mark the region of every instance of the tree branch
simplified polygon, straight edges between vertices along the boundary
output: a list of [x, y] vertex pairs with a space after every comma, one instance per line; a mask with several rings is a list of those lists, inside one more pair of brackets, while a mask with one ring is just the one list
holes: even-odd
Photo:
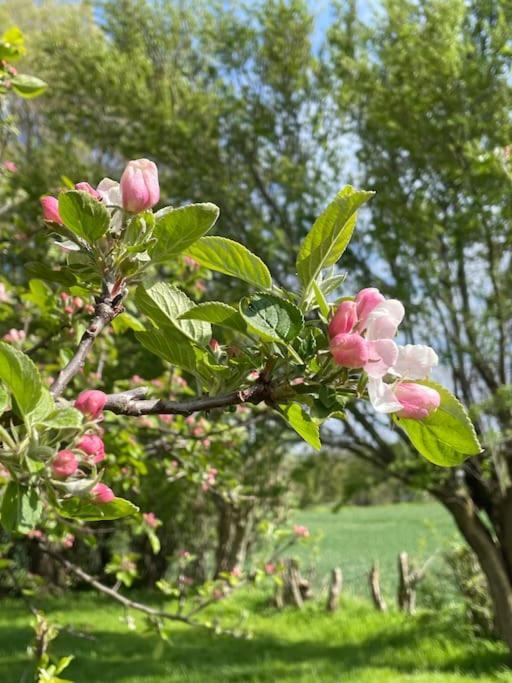
[[[100, 582], [81, 568], [43, 545], [40, 545], [42, 551], [51, 557], [63, 566], [67, 571], [88, 584], [94, 588], [99, 592], [122, 604], [125, 608], [135, 610], [143, 613], [155, 619], [162, 619], [184, 623], [190, 626], [203, 628], [209, 630], [217, 631], [217, 626], [193, 620], [191, 617], [216, 600], [206, 601], [199, 606], [192, 609], [189, 614], [180, 614], [158, 609], [137, 601], [132, 600], [121, 594], [112, 588]], [[231, 634], [231, 631], [223, 629], [221, 632]], [[222, 596], [226, 597], [232, 588]]]
[[139, 399], [133, 396], [133, 392], [125, 392], [108, 395], [104, 409], [117, 414], [132, 416], [172, 414], [187, 416], [193, 413], [203, 411], [249, 403], [253, 404], [266, 403], [273, 404], [279, 399], [289, 395], [290, 389], [289, 385], [274, 386], [270, 383], [258, 382], [251, 387], [226, 394], [212, 397], [205, 396], [183, 401], [174, 401], [158, 399]]
[[[123, 310], [122, 301], [124, 292], [113, 295], [104, 293], [96, 304], [94, 316], [88, 327], [83, 334], [80, 342], [73, 357], [66, 366], [59, 374], [58, 377], [51, 387], [50, 391], [54, 397], [60, 396], [73, 378], [83, 367], [87, 356], [96, 338], [102, 331]], [[115, 292], [115, 288], [111, 291]]]

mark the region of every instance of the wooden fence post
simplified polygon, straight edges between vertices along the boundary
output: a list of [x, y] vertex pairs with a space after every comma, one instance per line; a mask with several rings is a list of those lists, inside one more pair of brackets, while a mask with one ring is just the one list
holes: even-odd
[[329, 589], [326, 608], [328, 612], [335, 612], [339, 606], [339, 600], [342, 589], [343, 581], [342, 570], [338, 567], [331, 570], [331, 575]]
[[387, 605], [384, 599], [381, 591], [380, 580], [380, 574], [379, 567], [377, 562], [375, 562], [372, 567], [369, 574], [369, 582], [370, 590], [373, 602], [377, 610], [383, 612], [387, 611]]

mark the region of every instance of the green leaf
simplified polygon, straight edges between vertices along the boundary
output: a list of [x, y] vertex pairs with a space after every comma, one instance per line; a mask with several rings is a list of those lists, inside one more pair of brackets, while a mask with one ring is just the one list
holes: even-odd
[[272, 284], [270, 272], [262, 260], [238, 242], [223, 237], [214, 236], [210, 237], [203, 237], [187, 250], [187, 255], [191, 257], [207, 268], [237, 278], [264, 289], [269, 289]]
[[77, 281], [77, 277], [67, 268], [55, 269], [55, 270], [40, 262], [28, 262], [25, 267], [25, 270], [27, 274], [47, 281], [60, 283], [66, 286], [73, 286]]
[[274, 295], [263, 293], [260, 293], [243, 298], [240, 303], [240, 314], [250, 328], [256, 332], [264, 339], [268, 341], [275, 341], [289, 344], [302, 330], [304, 323], [304, 319], [300, 310], [294, 305]]
[[1, 384], [0, 387], [0, 415], [1, 415], [8, 409], [10, 401], [9, 400], [9, 395], [6, 389]]
[[312, 284], [316, 302], [320, 311], [325, 318], [328, 318], [330, 311], [330, 309], [326, 299], [321, 289], [313, 279]]
[[158, 215], [154, 232], [157, 241], [151, 252], [152, 260], [156, 263], [163, 262], [181, 253], [209, 231], [218, 219], [220, 209], [212, 203], [193, 204], [163, 212]]
[[196, 357], [195, 350], [191, 343], [179, 331], [168, 328], [164, 330], [155, 329], [144, 332], [136, 332], [135, 335], [139, 342], [146, 348], [171, 364], [191, 372], [196, 372]]
[[113, 520], [132, 515], [138, 512], [139, 508], [129, 501], [121, 498], [116, 497], [110, 503], [96, 503], [90, 500], [83, 498], [73, 498], [62, 501], [58, 510], [62, 517], [80, 519], [86, 521], [92, 521]]
[[81, 426], [83, 417], [82, 413], [71, 407], [57, 409], [42, 420], [41, 420], [40, 424], [53, 429], [76, 429]]
[[468, 457], [480, 453], [482, 449], [472, 423], [464, 407], [446, 388], [432, 381], [421, 381], [416, 383], [427, 385], [438, 391], [441, 397], [441, 403], [438, 409], [423, 420], [414, 420], [393, 416], [395, 421], [405, 432], [417, 450], [427, 459], [437, 465], [447, 467], [461, 464]]
[[181, 320], [189, 319], [194, 320], [200, 320], [243, 333], [247, 331], [247, 327], [238, 310], [227, 304], [220, 302], [205, 302], [191, 308], [180, 316]]
[[41, 397], [43, 387], [40, 375], [36, 367], [29, 357], [4, 342], [0, 342], [0, 380], [2, 380], [11, 392], [15, 400], [20, 413], [24, 416], [31, 412], [36, 406]]
[[301, 282], [307, 293], [312, 282], [317, 277], [321, 270], [335, 264], [344, 252], [351, 238], [355, 226], [357, 209], [367, 201], [375, 193], [357, 190], [349, 185], [341, 190], [333, 201], [317, 219], [309, 233], [302, 242], [297, 258], [296, 267]]
[[144, 325], [134, 316], [127, 312], [123, 312], [115, 318], [112, 322], [112, 327], [115, 333], [122, 333], [129, 329], [136, 331], [144, 331], [145, 329]]
[[26, 99], [34, 98], [42, 94], [47, 89], [47, 84], [39, 78], [23, 74], [18, 74], [11, 79], [11, 81], [13, 90], [19, 95]]
[[22, 486], [11, 480], [5, 489], [0, 512], [0, 520], [3, 526], [6, 531], [18, 531], [22, 533], [32, 530], [39, 522], [41, 518], [43, 508], [39, 493], [36, 489]]
[[86, 192], [73, 190], [62, 192], [59, 196], [59, 213], [65, 225], [77, 235], [91, 244], [103, 236], [109, 227], [110, 219], [110, 215], [105, 206]]
[[135, 302], [140, 311], [146, 315], [160, 328], [167, 328], [171, 326], [175, 328], [188, 338], [202, 345], [207, 344], [211, 337], [211, 327], [208, 323], [201, 321], [184, 320], [179, 317], [195, 306], [186, 294], [179, 289], [166, 283], [159, 282], [148, 288], [143, 285], [138, 286], [135, 293]]
[[0, 38], [0, 59], [10, 61], [14, 61], [20, 58], [26, 51], [24, 45], [24, 38], [22, 32], [16, 25], [6, 30]]
[[42, 421], [55, 410], [55, 403], [53, 397], [48, 389], [43, 386], [42, 388], [41, 395], [37, 404], [33, 410], [28, 414], [28, 418], [32, 424]]
[[317, 450], [321, 449], [320, 432], [318, 426], [305, 411], [303, 407], [298, 403], [287, 404], [279, 405], [279, 413], [294, 430], [300, 436], [310, 445]]

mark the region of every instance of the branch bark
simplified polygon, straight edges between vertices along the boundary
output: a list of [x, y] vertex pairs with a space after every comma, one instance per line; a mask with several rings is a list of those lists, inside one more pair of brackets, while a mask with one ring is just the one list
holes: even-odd
[[108, 395], [104, 409], [120, 415], [134, 416], [172, 414], [188, 416], [196, 412], [204, 411], [249, 403], [256, 405], [263, 402], [271, 404], [291, 391], [287, 385], [275, 386], [270, 383], [258, 382], [248, 388], [217, 396], [204, 396], [184, 401], [174, 401], [158, 399], [139, 399], [134, 397], [133, 393], [129, 392]]
[[124, 296], [123, 291], [113, 296], [104, 292], [96, 305], [94, 316], [84, 333], [73, 357], [60, 373], [50, 389], [51, 394], [55, 397], [60, 396], [73, 378], [83, 367], [87, 356], [95, 340], [105, 327], [109, 325], [114, 318], [123, 311], [122, 300]]

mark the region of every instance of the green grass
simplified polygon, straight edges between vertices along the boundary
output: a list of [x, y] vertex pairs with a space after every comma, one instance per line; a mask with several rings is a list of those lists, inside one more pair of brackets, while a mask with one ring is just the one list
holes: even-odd
[[[304, 568], [311, 566], [315, 568], [316, 584], [321, 583], [333, 567], [341, 566], [344, 578], [344, 590], [355, 595], [368, 596], [367, 575], [373, 561], [379, 561], [382, 588], [388, 595], [396, 592], [397, 568], [397, 554], [402, 551], [407, 551], [411, 557], [421, 562], [438, 550], [443, 550], [450, 542], [461, 539], [451, 517], [441, 505], [432, 502], [364, 507], [346, 507], [334, 514], [327, 508], [318, 508], [297, 512], [294, 521], [309, 527], [313, 538], [298, 548], [297, 553]], [[437, 558], [431, 565], [433, 572], [441, 563]]]
[[[436, 612], [424, 610], [412, 618], [394, 612], [378, 614], [367, 601], [353, 595], [367, 595], [366, 574], [373, 559], [379, 559], [388, 592], [396, 577], [396, 555], [401, 549], [424, 558], [456, 534], [450, 519], [436, 504], [411, 504], [368, 508], [345, 508], [336, 516], [325, 510], [304, 511], [296, 514], [296, 521], [308, 525], [314, 533], [323, 530], [323, 538], [301, 547], [303, 565], [318, 561], [320, 577], [337, 564], [343, 567], [345, 583], [341, 609], [333, 616], [323, 612], [324, 595], [301, 611], [289, 608], [280, 613], [269, 606], [270, 587], [242, 591], [217, 609], [226, 626], [235, 625], [242, 611], [249, 615], [245, 627], [252, 635], [251, 639], [236, 639], [178, 625], [170, 625], [170, 642], [164, 643], [145, 629], [143, 618], [135, 617], [136, 629], [131, 631], [125, 623], [123, 610], [100, 596], [79, 592], [48, 600], [44, 607], [51, 619], [93, 636], [91, 640], [63, 633], [53, 646], [56, 655], [75, 654], [76, 658], [64, 674], [78, 683], [429, 683], [512, 682], [511, 663], [505, 647], [499, 643], [475, 638], [464, 624], [461, 609], [454, 607]], [[10, 598], [0, 601], [0, 683], [16, 683], [27, 669], [26, 647], [33, 637], [24, 603]], [[312, 559], [312, 547], [318, 546], [322, 554]], [[393, 596], [387, 592], [388, 603], [393, 604]]]
[[[383, 615], [372, 610], [368, 604], [350, 599], [336, 615], [327, 615], [318, 603], [309, 605], [301, 612], [289, 609], [279, 613], [265, 604], [259, 592], [239, 594], [228, 609], [234, 619], [238, 609], [245, 608], [251, 612], [248, 624], [254, 635], [251, 640], [237, 640], [182, 626], [172, 626], [170, 643], [162, 644], [155, 635], [144, 632], [143, 622], [137, 618], [137, 630], [131, 631], [123, 624], [123, 611], [99, 597], [88, 594], [77, 594], [51, 601], [46, 607], [54, 620], [81, 628], [94, 636], [94, 641], [63, 634], [55, 643], [55, 653], [64, 655], [73, 652], [77, 657], [65, 673], [78, 683], [225, 683], [393, 683], [410, 681], [414, 683], [464, 683], [474, 681], [512, 681], [512, 672], [506, 668], [507, 656], [505, 648], [496, 643], [474, 639], [462, 626], [456, 615], [424, 613], [411, 618], [394, 613]], [[18, 601], [8, 600], [2, 603], [0, 623], [0, 680], [4, 683], [19, 681], [27, 665], [25, 649], [31, 635], [25, 610]]]

